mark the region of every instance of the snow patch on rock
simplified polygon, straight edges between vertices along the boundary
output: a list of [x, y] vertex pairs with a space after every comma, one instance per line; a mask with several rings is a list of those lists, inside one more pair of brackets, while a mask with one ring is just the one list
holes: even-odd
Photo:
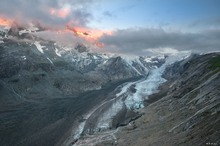
[[56, 47], [55, 51], [56, 55], [60, 57], [62, 56], [58, 49]]
[[34, 44], [38, 50], [39, 51], [43, 54], [44, 53], [43, 48], [46, 46], [40, 46], [42, 45], [38, 42], [36, 40]]

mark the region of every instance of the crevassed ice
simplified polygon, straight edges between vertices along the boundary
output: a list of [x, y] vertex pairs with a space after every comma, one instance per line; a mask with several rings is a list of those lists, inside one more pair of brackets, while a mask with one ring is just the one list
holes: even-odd
[[128, 95], [128, 96], [125, 101], [126, 107], [129, 109], [138, 109], [144, 107], [143, 102], [147, 97], [148, 96], [156, 92], [160, 84], [166, 81], [165, 79], [161, 77], [164, 70], [164, 69], [163, 65], [162, 67], [158, 68], [152, 70], [146, 80], [144, 80], [140, 82], [136, 83], [136, 92], [134, 94]]
[[[163, 77], [162, 79], [162, 75], [165, 70], [166, 66], [180, 60], [184, 59], [189, 56], [191, 52], [190, 52], [187, 51], [183, 52], [170, 56], [163, 65], [159, 68], [158, 68], [151, 70], [149, 75], [146, 80], [144, 80], [140, 82], [136, 82], [135, 86], [136, 90], [136, 92], [132, 94], [133, 93], [130, 93], [128, 94], [126, 99], [125, 100], [125, 104], [128, 109], [138, 109], [144, 107], [143, 102], [143, 101], [147, 99], [148, 96], [152, 94], [157, 92], [160, 85], [166, 81]], [[130, 86], [132, 83], [128, 84], [129, 85], [122, 87], [126, 89], [121, 90], [124, 92], [127, 91]], [[118, 94], [121, 95], [121, 94], [122, 93]]]

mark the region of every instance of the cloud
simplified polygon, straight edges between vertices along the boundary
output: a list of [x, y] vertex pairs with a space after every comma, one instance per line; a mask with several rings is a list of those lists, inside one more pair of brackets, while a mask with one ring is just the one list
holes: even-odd
[[103, 12], [103, 15], [106, 17], [110, 17], [111, 18], [115, 16], [111, 13], [113, 12], [108, 11], [104, 11], [106, 12]]
[[200, 19], [194, 21], [190, 23], [189, 23], [187, 27], [190, 28], [208, 28], [206, 27], [211, 28], [220, 29], [220, 17], [216, 18], [212, 18]]
[[137, 5], [136, 1], [135, 4], [131, 4], [123, 6], [119, 8], [118, 7], [118, 11], [122, 11], [123, 12], [128, 11], [136, 7]]
[[130, 54], [143, 55], [147, 54], [158, 53], [158, 51], [166, 54], [167, 50], [171, 52], [180, 51], [185, 51], [189, 50], [193, 52], [201, 52], [220, 51], [220, 30], [208, 30], [200, 32], [194, 33], [186, 33], [175, 31], [176, 32], [167, 31], [163, 29], [140, 28], [136, 29], [133, 28], [129, 29], [118, 30], [114, 32], [114, 33], [110, 35], [106, 34], [101, 37], [100, 41], [105, 44], [107, 50], [111, 52], [126, 53]]
[[56, 25], [60, 26], [66, 24], [69, 20], [75, 21], [76, 25], [84, 26], [92, 19], [92, 15], [89, 10], [90, 6], [93, 2], [93, 0], [41, 0], [1, 0], [0, 10], [0, 14], [6, 17], [12, 18], [15, 19], [15, 18], [20, 21], [26, 22], [30, 21], [35, 20], [42, 22], [48, 25]]

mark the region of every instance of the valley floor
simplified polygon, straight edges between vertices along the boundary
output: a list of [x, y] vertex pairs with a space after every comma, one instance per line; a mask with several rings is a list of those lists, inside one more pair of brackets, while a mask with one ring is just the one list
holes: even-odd
[[120, 82], [113, 84], [107, 86], [100, 90], [90, 91], [78, 97], [70, 98], [44, 99], [32, 101], [25, 101], [21, 102], [19, 99], [16, 103], [15, 94], [2, 82], [0, 82], [0, 92], [1, 96], [0, 99], [1, 103], [0, 110], [0, 146], [24, 146], [57, 145], [62, 145], [63, 141], [66, 140], [71, 133], [73, 128], [73, 123], [80, 123], [82, 119], [82, 115], [84, 114], [99, 104], [106, 99], [106, 95], [114, 90], [118, 86], [123, 83]]

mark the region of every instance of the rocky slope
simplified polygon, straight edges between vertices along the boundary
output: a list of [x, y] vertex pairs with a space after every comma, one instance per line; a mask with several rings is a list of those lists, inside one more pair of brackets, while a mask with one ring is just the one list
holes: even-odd
[[128, 126], [120, 127], [116, 134], [116, 138], [112, 141], [107, 141], [96, 145], [137, 146], [156, 146], [161, 145], [170, 146], [183, 145], [181, 146], [198, 145], [220, 145], [220, 140], [219, 142], [220, 134], [219, 132], [220, 128], [220, 89], [220, 53], [211, 53], [213, 54], [198, 55], [194, 55], [187, 59], [176, 63], [168, 67], [165, 72], [163, 77], [169, 80], [160, 87], [161, 91], [158, 93], [151, 95], [145, 103], [147, 107], [141, 110], [144, 114], [142, 117], [130, 123]]
[[74, 47], [67, 47], [61, 46], [52, 41], [45, 40], [36, 35], [36, 31], [44, 31], [44, 28], [39, 28], [35, 26], [28, 28], [20, 27], [15, 24], [10, 28], [4, 28], [0, 30], [0, 108], [0, 145], [6, 146], [17, 145], [26, 146], [33, 145], [60, 145], [72, 131], [73, 123], [79, 123], [83, 120], [81, 116], [105, 100], [107, 94], [115, 90], [116, 87], [127, 81], [141, 78], [148, 75], [149, 69], [161, 66], [164, 62], [164, 57], [160, 58], [156, 57], [130, 57], [96, 53], [91, 51], [88, 46], [79, 44]]

